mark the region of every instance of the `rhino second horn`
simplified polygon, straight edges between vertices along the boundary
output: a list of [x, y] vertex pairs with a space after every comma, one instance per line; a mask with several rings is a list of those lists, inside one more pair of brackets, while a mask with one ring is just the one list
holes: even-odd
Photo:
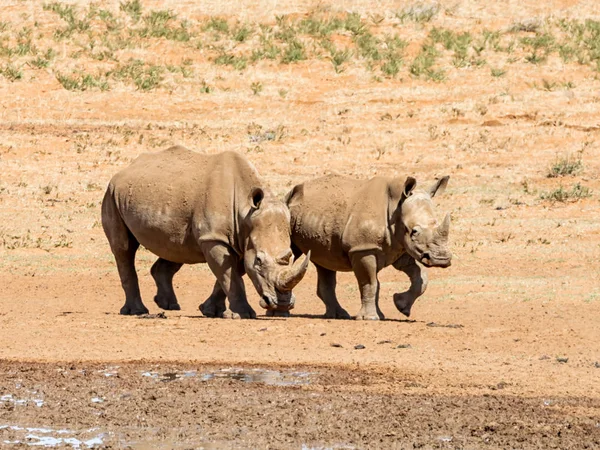
[[436, 235], [441, 237], [442, 238], [447, 238], [449, 234], [450, 220], [450, 215], [451, 214], [447, 213], [442, 223], [436, 230]]
[[292, 290], [303, 278], [307, 270], [311, 252], [310, 251], [305, 255], [303, 255], [295, 261], [291, 267], [283, 269], [278, 276], [277, 287], [278, 290], [283, 292]]

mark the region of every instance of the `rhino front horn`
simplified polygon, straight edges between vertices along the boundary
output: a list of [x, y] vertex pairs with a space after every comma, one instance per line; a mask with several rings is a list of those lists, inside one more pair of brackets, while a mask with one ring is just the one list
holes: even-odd
[[303, 278], [307, 270], [311, 252], [310, 251], [305, 255], [303, 255], [295, 261], [291, 267], [282, 270], [278, 277], [277, 288], [278, 290], [283, 292], [292, 290]]
[[442, 223], [436, 230], [436, 234], [441, 237], [443, 238], [447, 238], [449, 234], [450, 220], [450, 215], [451, 214], [447, 213]]

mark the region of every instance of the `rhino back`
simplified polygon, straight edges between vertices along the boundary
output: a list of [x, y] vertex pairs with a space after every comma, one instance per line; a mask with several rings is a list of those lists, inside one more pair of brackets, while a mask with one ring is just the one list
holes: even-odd
[[242, 190], [246, 184], [258, 183], [256, 171], [242, 156], [231, 152], [214, 155], [200, 154], [178, 146], [158, 153], [141, 155], [127, 168], [117, 174], [111, 181], [115, 203], [126, 225], [140, 243], [158, 256], [171, 261], [186, 263], [204, 262], [204, 258], [198, 245], [199, 240], [221, 240], [235, 246], [234, 214], [236, 190]]

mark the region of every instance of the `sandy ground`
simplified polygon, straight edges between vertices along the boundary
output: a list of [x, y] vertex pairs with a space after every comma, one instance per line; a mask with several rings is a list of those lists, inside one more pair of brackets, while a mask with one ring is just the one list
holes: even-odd
[[[0, 80], [0, 443], [25, 446], [26, 435], [53, 436], [56, 445], [71, 446], [65, 438], [111, 448], [195, 447], [272, 448], [595, 448], [600, 446], [600, 90], [597, 72], [551, 58], [541, 67], [517, 61], [504, 78], [490, 78], [489, 69], [452, 70], [445, 82], [437, 83], [406, 77], [375, 82], [365, 69], [353, 66], [337, 75], [325, 61], [311, 60], [287, 66], [264, 62], [241, 73], [197, 59], [195, 69], [218, 88], [211, 95], [199, 94], [196, 85], [182, 84], [145, 93], [123, 85], [109, 91], [68, 92], [48, 72], [15, 84]], [[210, 294], [214, 279], [206, 266], [185, 266], [174, 280], [182, 310], [151, 320], [117, 315], [124, 300], [112, 256], [99, 223], [102, 193], [110, 177], [143, 151], [158, 151], [173, 143], [213, 153], [230, 148], [248, 155], [275, 193], [283, 195], [296, 183], [331, 171], [357, 177], [414, 175], [423, 185], [450, 174], [449, 190], [436, 201], [439, 215], [451, 211], [453, 264], [449, 269], [430, 269], [430, 285], [408, 320], [395, 309], [391, 296], [408, 288], [408, 279], [390, 267], [380, 274], [382, 309], [388, 320], [370, 323], [322, 319], [324, 308], [316, 294], [316, 273], [313, 266], [296, 290], [297, 306], [290, 318], [265, 318], [252, 289], [249, 301], [261, 316], [252, 322], [202, 318], [197, 306]], [[488, 7], [486, 2], [459, 2], [451, 15], [440, 15], [438, 25], [459, 28], [506, 25], [517, 19], [540, 16], [593, 17], [594, 2], [504, 2]], [[240, 7], [240, 17], [256, 20], [315, 7], [311, 2], [264, 2], [262, 7]], [[193, 17], [230, 12], [230, 2], [160, 2]], [[584, 169], [575, 176], [556, 179], [545, 176], [557, 156], [581, 152]], [[144, 304], [155, 314], [154, 285], [148, 271], [155, 257], [142, 249], [137, 257]], [[591, 197], [567, 203], [540, 200], [540, 193], [577, 183], [590, 187]], [[338, 275], [338, 298], [351, 315], [360, 309], [358, 288], [352, 274]], [[32, 2], [9, 2], [0, 19], [42, 15]], [[390, 13], [396, 3], [351, 1], [339, 8], [362, 12], [377, 6]], [[531, 87], [545, 79], [574, 82], [573, 89], [550, 91]], [[257, 143], [255, 136], [274, 129], [282, 137]], [[258, 96], [248, 86], [258, 80], [265, 86]]]

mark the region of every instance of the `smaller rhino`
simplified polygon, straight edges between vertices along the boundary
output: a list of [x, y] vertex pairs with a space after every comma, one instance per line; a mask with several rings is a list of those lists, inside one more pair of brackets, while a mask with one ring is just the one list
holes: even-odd
[[385, 267], [391, 265], [410, 276], [411, 285], [408, 291], [394, 295], [394, 302], [399, 311], [408, 317], [415, 300], [424, 293], [427, 285], [427, 275], [424, 267], [450, 267], [452, 257], [448, 244], [450, 217], [448, 213], [439, 226], [435, 216], [432, 198], [445, 190], [450, 176], [443, 177], [427, 190], [417, 189], [417, 182], [413, 177], [399, 178], [374, 177], [366, 182], [337, 175], [330, 175], [295, 186], [285, 199], [291, 214], [292, 248], [297, 255], [310, 252], [318, 273], [317, 295], [326, 306], [325, 318], [351, 318], [346, 310], [341, 307], [336, 296], [336, 272], [354, 271], [360, 288], [362, 306], [355, 319], [385, 319], [379, 307], [379, 282], [376, 274]]

